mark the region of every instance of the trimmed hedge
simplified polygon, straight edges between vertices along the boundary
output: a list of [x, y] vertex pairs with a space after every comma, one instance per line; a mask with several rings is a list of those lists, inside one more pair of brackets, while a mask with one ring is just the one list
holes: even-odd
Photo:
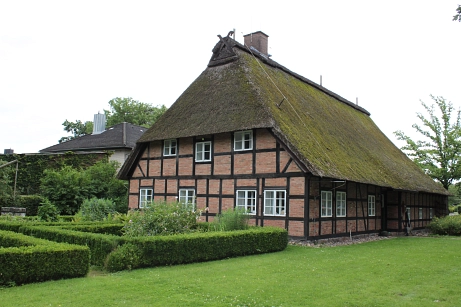
[[24, 226], [19, 228], [19, 232], [28, 235], [52, 241], [87, 246], [90, 250], [91, 256], [90, 263], [94, 265], [102, 266], [108, 254], [114, 250], [119, 244], [119, 237], [111, 235], [106, 235], [94, 233], [82, 232], [64, 229], [58, 227], [42, 226], [34, 226], [22, 225]]
[[280, 251], [285, 249], [288, 243], [288, 235], [286, 230], [280, 228], [264, 227], [255, 227], [247, 230], [223, 232], [213, 232], [186, 234], [170, 236], [161, 236], [126, 238], [121, 238], [126, 244], [120, 247], [108, 256], [105, 266], [108, 271], [115, 271], [145, 267], [149, 267], [215, 260], [232, 257]]
[[120, 223], [116, 224], [104, 224], [99, 223], [95, 224], [78, 224], [74, 225], [74, 224], [62, 226], [61, 228], [64, 229], [86, 232], [104, 234], [119, 236], [122, 236], [122, 232], [123, 224]]
[[26, 208], [26, 216], [36, 216], [38, 208], [43, 200], [43, 198], [39, 195], [17, 195], [15, 199], [11, 196], [4, 196], [0, 197], [0, 207], [15, 207]]
[[0, 285], [5, 285], [20, 284], [64, 278], [83, 277], [88, 273], [90, 253], [87, 247], [62, 243], [57, 243], [44, 240], [9, 231], [0, 231], [0, 265]]
[[101, 224], [83, 225], [71, 225], [63, 223], [45, 223], [52, 226], [38, 226], [31, 223], [0, 223], [0, 229], [8, 224], [10, 229], [29, 235], [48, 240], [88, 246], [91, 254], [90, 263], [94, 265], [105, 266], [108, 271], [115, 271], [130, 269], [216, 260], [232, 257], [280, 251], [286, 248], [288, 241], [288, 234], [286, 230], [280, 228], [266, 227], [253, 227], [246, 230], [223, 232], [202, 232], [165, 236], [135, 237], [123, 237], [78, 231], [74, 230], [84, 230], [89, 231], [93, 228], [101, 231], [105, 228], [113, 230], [122, 225]]

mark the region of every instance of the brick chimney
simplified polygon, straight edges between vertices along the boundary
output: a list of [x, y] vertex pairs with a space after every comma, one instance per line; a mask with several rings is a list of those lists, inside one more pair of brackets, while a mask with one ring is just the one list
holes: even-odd
[[269, 36], [264, 33], [260, 31], [255, 32], [250, 34], [244, 35], [244, 43], [248, 48], [253, 47], [259, 51], [261, 53], [267, 56], [269, 55], [268, 52], [268, 38]]

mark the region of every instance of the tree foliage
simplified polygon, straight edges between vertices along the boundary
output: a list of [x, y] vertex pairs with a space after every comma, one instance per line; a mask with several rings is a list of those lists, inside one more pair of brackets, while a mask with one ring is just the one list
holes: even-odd
[[41, 194], [59, 209], [60, 214], [67, 214], [71, 215], [75, 214], [86, 199], [90, 199], [94, 197], [111, 199], [116, 202], [117, 208], [122, 212], [127, 210], [127, 182], [116, 179], [115, 175], [117, 171], [118, 163], [114, 162], [99, 161], [95, 165], [91, 166], [86, 169], [79, 168], [75, 168], [71, 166], [63, 166], [60, 170], [46, 169], [44, 175], [41, 179]]
[[59, 143], [65, 142], [82, 136], [87, 134], [91, 134], [93, 129], [93, 122], [89, 121], [88, 121], [84, 123], [80, 120], [76, 120], [76, 122], [69, 122], [67, 119], [63, 122], [64, 130], [69, 133], [72, 133], [72, 136], [62, 137], [59, 141]]
[[453, 16], [453, 21], [459, 20], [457, 21], [461, 22], [461, 5], [458, 5], [458, 8], [456, 10], [457, 14]]
[[165, 105], [155, 107], [149, 104], [137, 101], [130, 97], [124, 98], [117, 97], [109, 101], [110, 110], [104, 110], [107, 121], [107, 126], [109, 127], [124, 122], [146, 127], [150, 127], [167, 109]]
[[[150, 127], [167, 109], [165, 105], [156, 106], [156, 107], [149, 104], [137, 101], [130, 97], [124, 98], [117, 97], [109, 101], [109, 110], [104, 110], [106, 117], [106, 127], [110, 127], [125, 122], [146, 127]], [[80, 120], [76, 120], [75, 122], [71, 122], [66, 119], [63, 123], [64, 129], [67, 132], [73, 134], [70, 136], [62, 137], [59, 141], [59, 143], [65, 142], [92, 133], [93, 131], [93, 122], [89, 121], [83, 122]]]
[[455, 111], [451, 102], [447, 102], [442, 96], [435, 97], [430, 95], [435, 104], [428, 105], [421, 101], [422, 105], [429, 116], [427, 117], [421, 113], [417, 113], [417, 117], [421, 122], [421, 124], [413, 124], [412, 127], [425, 138], [422, 140], [415, 141], [401, 131], [394, 132], [398, 139], [406, 142], [406, 145], [400, 148], [430, 176], [441, 183], [447, 189], [453, 183], [461, 178], [461, 140], [460, 111]]

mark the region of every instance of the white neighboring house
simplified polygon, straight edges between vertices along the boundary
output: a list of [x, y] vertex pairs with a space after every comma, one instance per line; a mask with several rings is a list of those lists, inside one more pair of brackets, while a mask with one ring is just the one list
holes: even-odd
[[58, 153], [75, 152], [82, 153], [101, 152], [112, 151], [113, 153], [108, 160], [119, 162], [121, 167], [135, 146], [137, 141], [148, 128], [124, 122], [105, 129], [105, 118], [104, 114], [95, 114], [93, 133], [90, 135], [85, 135], [81, 137], [45, 148], [39, 151], [41, 153]]

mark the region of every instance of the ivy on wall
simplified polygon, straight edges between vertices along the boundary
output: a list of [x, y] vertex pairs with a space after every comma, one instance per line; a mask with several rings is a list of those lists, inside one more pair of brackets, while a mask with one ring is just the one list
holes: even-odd
[[[16, 195], [30, 195], [39, 194], [40, 180], [42, 177], [45, 169], [51, 169], [58, 170], [65, 166], [71, 166], [75, 168], [86, 168], [93, 165], [100, 160], [108, 160], [112, 152], [94, 153], [80, 153], [69, 152], [62, 154], [16, 154], [0, 155], [0, 160], [7, 162], [18, 160], [18, 170], [16, 186]], [[11, 167], [15, 168], [17, 164], [12, 164]], [[14, 185], [14, 176], [11, 181]]]

